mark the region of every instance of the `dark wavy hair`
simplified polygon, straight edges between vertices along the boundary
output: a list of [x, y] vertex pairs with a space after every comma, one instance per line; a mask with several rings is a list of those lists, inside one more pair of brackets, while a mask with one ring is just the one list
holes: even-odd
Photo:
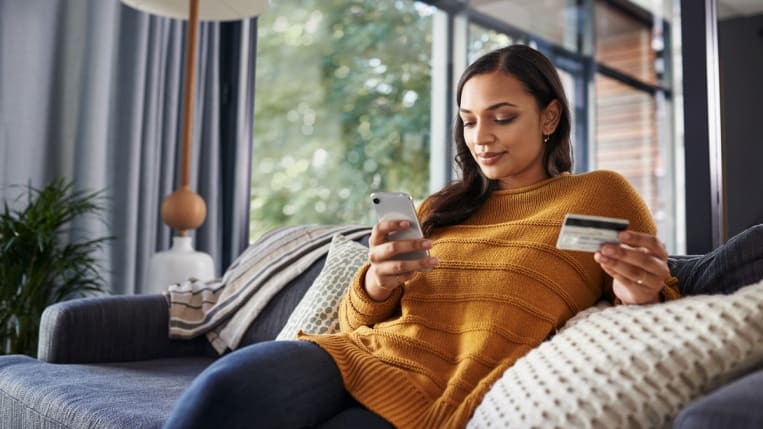
[[[511, 45], [485, 54], [467, 67], [458, 82], [456, 97], [457, 104], [460, 106], [463, 87], [468, 80], [477, 75], [500, 71], [510, 74], [521, 82], [528, 93], [534, 97], [540, 111], [554, 100], [558, 100], [560, 107], [560, 119], [556, 129], [545, 144], [543, 157], [546, 173], [551, 177], [570, 171], [572, 166], [572, 148], [570, 140], [571, 118], [567, 99], [559, 76], [554, 66], [543, 54], [526, 45]], [[453, 182], [431, 196], [426, 202], [428, 214], [422, 225], [425, 235], [429, 236], [435, 228], [461, 223], [478, 210], [493, 191], [498, 189], [498, 182], [485, 176], [472, 156], [464, 138], [463, 129], [463, 122], [457, 113], [454, 123], [453, 131], [456, 148], [455, 161], [461, 171], [461, 179]]]

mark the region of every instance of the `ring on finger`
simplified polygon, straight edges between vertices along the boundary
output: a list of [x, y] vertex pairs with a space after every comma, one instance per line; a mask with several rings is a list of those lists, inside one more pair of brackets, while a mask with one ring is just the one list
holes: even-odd
[[641, 271], [642, 274], [641, 277], [635, 282], [639, 285], [643, 285], [645, 279], [647, 274], [646, 271]]

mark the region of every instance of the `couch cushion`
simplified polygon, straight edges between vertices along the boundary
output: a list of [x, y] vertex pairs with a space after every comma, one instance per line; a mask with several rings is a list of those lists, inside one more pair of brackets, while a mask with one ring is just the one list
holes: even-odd
[[682, 408], [698, 397], [743, 374], [763, 362], [763, 281], [728, 295], [699, 295], [659, 304], [640, 306], [600, 306], [582, 312], [569, 321], [559, 333], [518, 360], [492, 387], [476, 410], [469, 426], [473, 428], [500, 427], [588, 427], [593, 428], [664, 427], [670, 424]]
[[248, 327], [241, 340], [240, 347], [267, 340], [273, 340], [282, 329], [296, 306], [303, 297], [321, 271], [326, 261], [326, 255], [312, 264], [306, 271], [296, 278], [285, 288], [273, 297], [255, 321]]
[[70, 428], [129, 429], [160, 428], [172, 409], [176, 400], [194, 377], [212, 362], [213, 358], [177, 358], [137, 362], [101, 364], [97, 365], [49, 364], [26, 356], [14, 355], [0, 358], [0, 428], [36, 428], [53, 429]]
[[324, 334], [333, 333], [339, 331], [338, 310], [340, 301], [356, 273], [368, 259], [368, 247], [338, 234], [333, 237], [323, 269], [292, 313], [275, 340], [294, 340], [300, 330], [312, 334]]
[[[326, 260], [326, 255], [315, 262], [303, 273], [295, 279], [285, 288], [274, 296], [255, 321], [247, 329], [240, 343], [240, 347], [266, 340], [273, 340], [283, 328], [293, 311], [321, 272]], [[367, 246], [369, 235], [365, 235], [355, 240], [359, 244]]]
[[763, 428], [763, 370], [759, 370], [723, 387], [692, 403], [679, 414], [673, 427], [675, 429], [702, 429], [723, 428], [746, 429]]

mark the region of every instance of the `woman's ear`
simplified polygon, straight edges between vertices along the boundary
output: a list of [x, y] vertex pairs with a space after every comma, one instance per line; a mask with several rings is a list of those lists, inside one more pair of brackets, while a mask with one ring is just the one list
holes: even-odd
[[542, 119], [542, 131], [544, 135], [550, 135], [554, 133], [559, 123], [561, 114], [561, 107], [559, 102], [557, 99], [553, 99], [544, 109], [541, 115]]

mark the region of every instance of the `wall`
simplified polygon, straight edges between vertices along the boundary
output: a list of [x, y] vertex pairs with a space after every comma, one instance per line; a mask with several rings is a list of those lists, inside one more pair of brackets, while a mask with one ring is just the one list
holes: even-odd
[[[717, 219], [716, 205], [717, 197], [713, 190], [718, 179], [715, 175], [715, 169], [710, 160], [710, 148], [715, 149], [716, 140], [710, 136], [710, 124], [714, 122], [713, 114], [708, 108], [707, 42], [714, 35], [708, 33], [705, 8], [701, 7], [696, 0], [681, 0], [681, 61], [683, 72], [684, 157], [685, 219], [677, 220], [685, 222], [686, 242], [686, 253], [691, 254], [703, 254], [722, 244], [722, 238], [718, 232], [720, 225]], [[714, 0], [704, 0], [709, 3]]]
[[726, 201], [727, 233], [729, 238], [753, 224], [763, 223], [763, 15], [727, 19], [719, 22], [719, 40], [724, 152], [724, 160]]

